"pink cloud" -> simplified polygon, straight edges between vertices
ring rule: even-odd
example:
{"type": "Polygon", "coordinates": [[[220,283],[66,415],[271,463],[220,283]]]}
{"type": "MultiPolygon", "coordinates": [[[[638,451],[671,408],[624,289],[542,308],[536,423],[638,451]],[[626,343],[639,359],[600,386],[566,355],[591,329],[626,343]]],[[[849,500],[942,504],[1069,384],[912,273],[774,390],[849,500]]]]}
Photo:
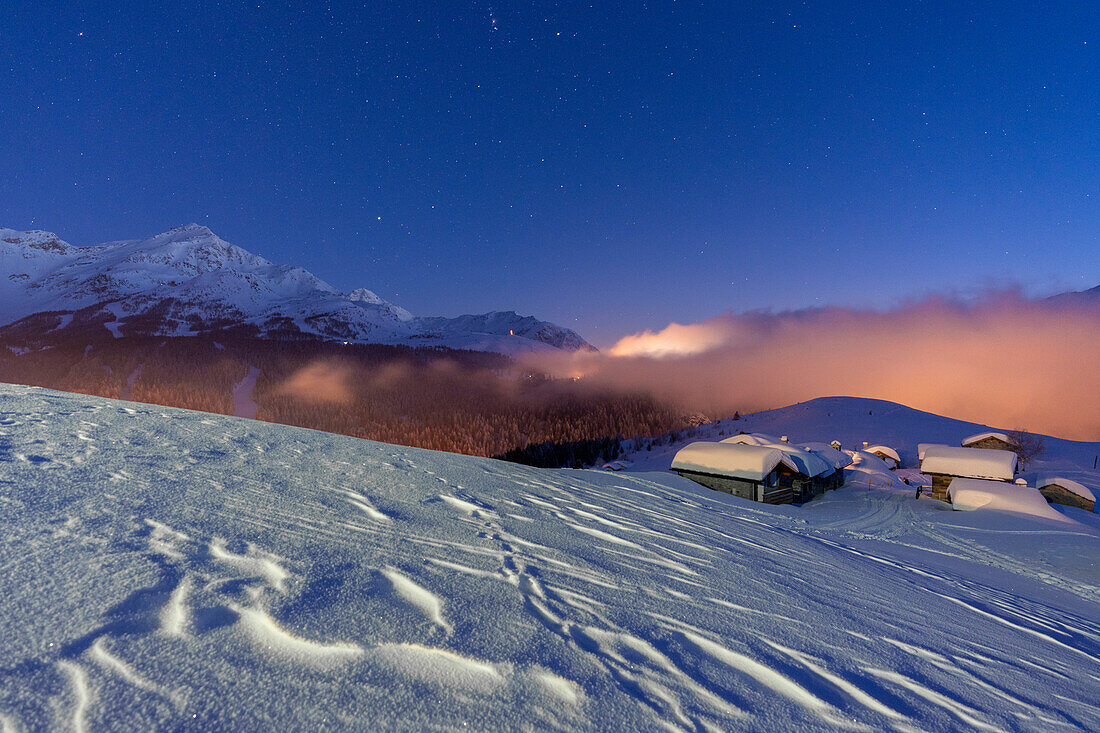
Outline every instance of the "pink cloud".
{"type": "Polygon", "coordinates": [[[1100,305],[1030,301],[1013,294],[994,293],[972,304],[937,297],[885,312],[837,308],[783,313],[727,314],[694,324],[672,324],[663,330],[626,336],[606,353],[537,358],[539,366],[562,376],[581,374],[593,385],[647,391],[688,408],[718,413],[772,408],[820,396],[845,395],[884,399],[949,416],[1007,428],[1018,427],[1063,437],[1100,441],[1100,305]]]}

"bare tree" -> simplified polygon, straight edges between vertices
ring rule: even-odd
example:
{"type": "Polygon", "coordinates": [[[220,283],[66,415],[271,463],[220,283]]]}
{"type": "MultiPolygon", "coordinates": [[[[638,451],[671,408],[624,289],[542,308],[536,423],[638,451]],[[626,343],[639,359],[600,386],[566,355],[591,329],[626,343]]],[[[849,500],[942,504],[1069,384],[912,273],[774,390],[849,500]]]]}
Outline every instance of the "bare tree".
{"type": "Polygon", "coordinates": [[[1029,463],[1043,454],[1045,450],[1045,443],[1042,436],[1033,434],[1022,428],[1018,428],[1007,432],[1007,436],[1018,458],[1021,468],[1026,469],[1029,463]]]}

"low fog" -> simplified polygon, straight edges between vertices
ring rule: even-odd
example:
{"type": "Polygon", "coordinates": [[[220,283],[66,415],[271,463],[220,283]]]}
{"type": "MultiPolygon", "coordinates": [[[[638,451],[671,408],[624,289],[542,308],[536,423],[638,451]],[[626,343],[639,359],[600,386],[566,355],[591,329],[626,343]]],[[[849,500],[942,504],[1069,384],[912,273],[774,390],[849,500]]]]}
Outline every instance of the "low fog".
{"type": "Polygon", "coordinates": [[[767,409],[823,396],[842,395],[885,399],[939,414],[1008,429],[1017,428],[1078,440],[1100,440],[1100,307],[1028,300],[1013,294],[993,294],[971,303],[934,298],[885,312],[832,308],[782,313],[728,314],[690,325],[672,324],[657,333],[649,331],[625,337],[604,354],[532,355],[533,365],[561,377],[580,376],[594,385],[646,391],[684,407],[718,415],[767,409]]]}
{"type": "Polygon", "coordinates": [[[345,365],[321,361],[310,364],[296,371],[285,381],[275,388],[274,395],[293,397],[307,402],[323,404],[349,404],[353,399],[353,391],[350,385],[351,369],[345,365]]]}

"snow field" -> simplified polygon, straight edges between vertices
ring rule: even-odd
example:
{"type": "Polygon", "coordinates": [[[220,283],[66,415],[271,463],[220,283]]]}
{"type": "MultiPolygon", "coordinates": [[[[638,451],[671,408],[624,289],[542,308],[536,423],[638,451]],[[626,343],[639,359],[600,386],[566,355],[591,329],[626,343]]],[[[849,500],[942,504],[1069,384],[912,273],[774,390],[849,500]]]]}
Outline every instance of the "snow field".
{"type": "Polygon", "coordinates": [[[1093,563],[1100,557],[1096,524],[1078,526],[938,511],[905,490],[844,488],[800,508],[753,505],[669,475],[538,470],[489,460],[406,448],[246,420],[3,385],[0,398],[0,629],[0,715],[11,728],[372,728],[772,730],[1035,730],[1100,728],[1096,694],[1100,671],[1100,586],[1093,563]]]}

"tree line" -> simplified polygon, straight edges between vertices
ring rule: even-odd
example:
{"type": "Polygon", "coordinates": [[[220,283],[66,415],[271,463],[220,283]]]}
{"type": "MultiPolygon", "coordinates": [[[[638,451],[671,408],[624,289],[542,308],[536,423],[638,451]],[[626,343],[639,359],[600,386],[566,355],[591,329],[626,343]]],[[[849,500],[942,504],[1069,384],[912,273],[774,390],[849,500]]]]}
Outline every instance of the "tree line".
{"type": "Polygon", "coordinates": [[[593,389],[582,381],[552,379],[542,374],[519,371],[511,360],[499,354],[432,348],[344,344],[305,339],[272,341],[227,333],[215,336],[107,338],[78,343],[57,342],[31,350],[0,348],[0,381],[224,414],[234,413],[234,391],[254,367],[260,372],[249,397],[255,402],[257,419],[391,443],[483,456],[495,456],[537,465],[586,465],[615,457],[620,436],[656,436],[686,427],[694,419],[647,394],[593,389]]]}

